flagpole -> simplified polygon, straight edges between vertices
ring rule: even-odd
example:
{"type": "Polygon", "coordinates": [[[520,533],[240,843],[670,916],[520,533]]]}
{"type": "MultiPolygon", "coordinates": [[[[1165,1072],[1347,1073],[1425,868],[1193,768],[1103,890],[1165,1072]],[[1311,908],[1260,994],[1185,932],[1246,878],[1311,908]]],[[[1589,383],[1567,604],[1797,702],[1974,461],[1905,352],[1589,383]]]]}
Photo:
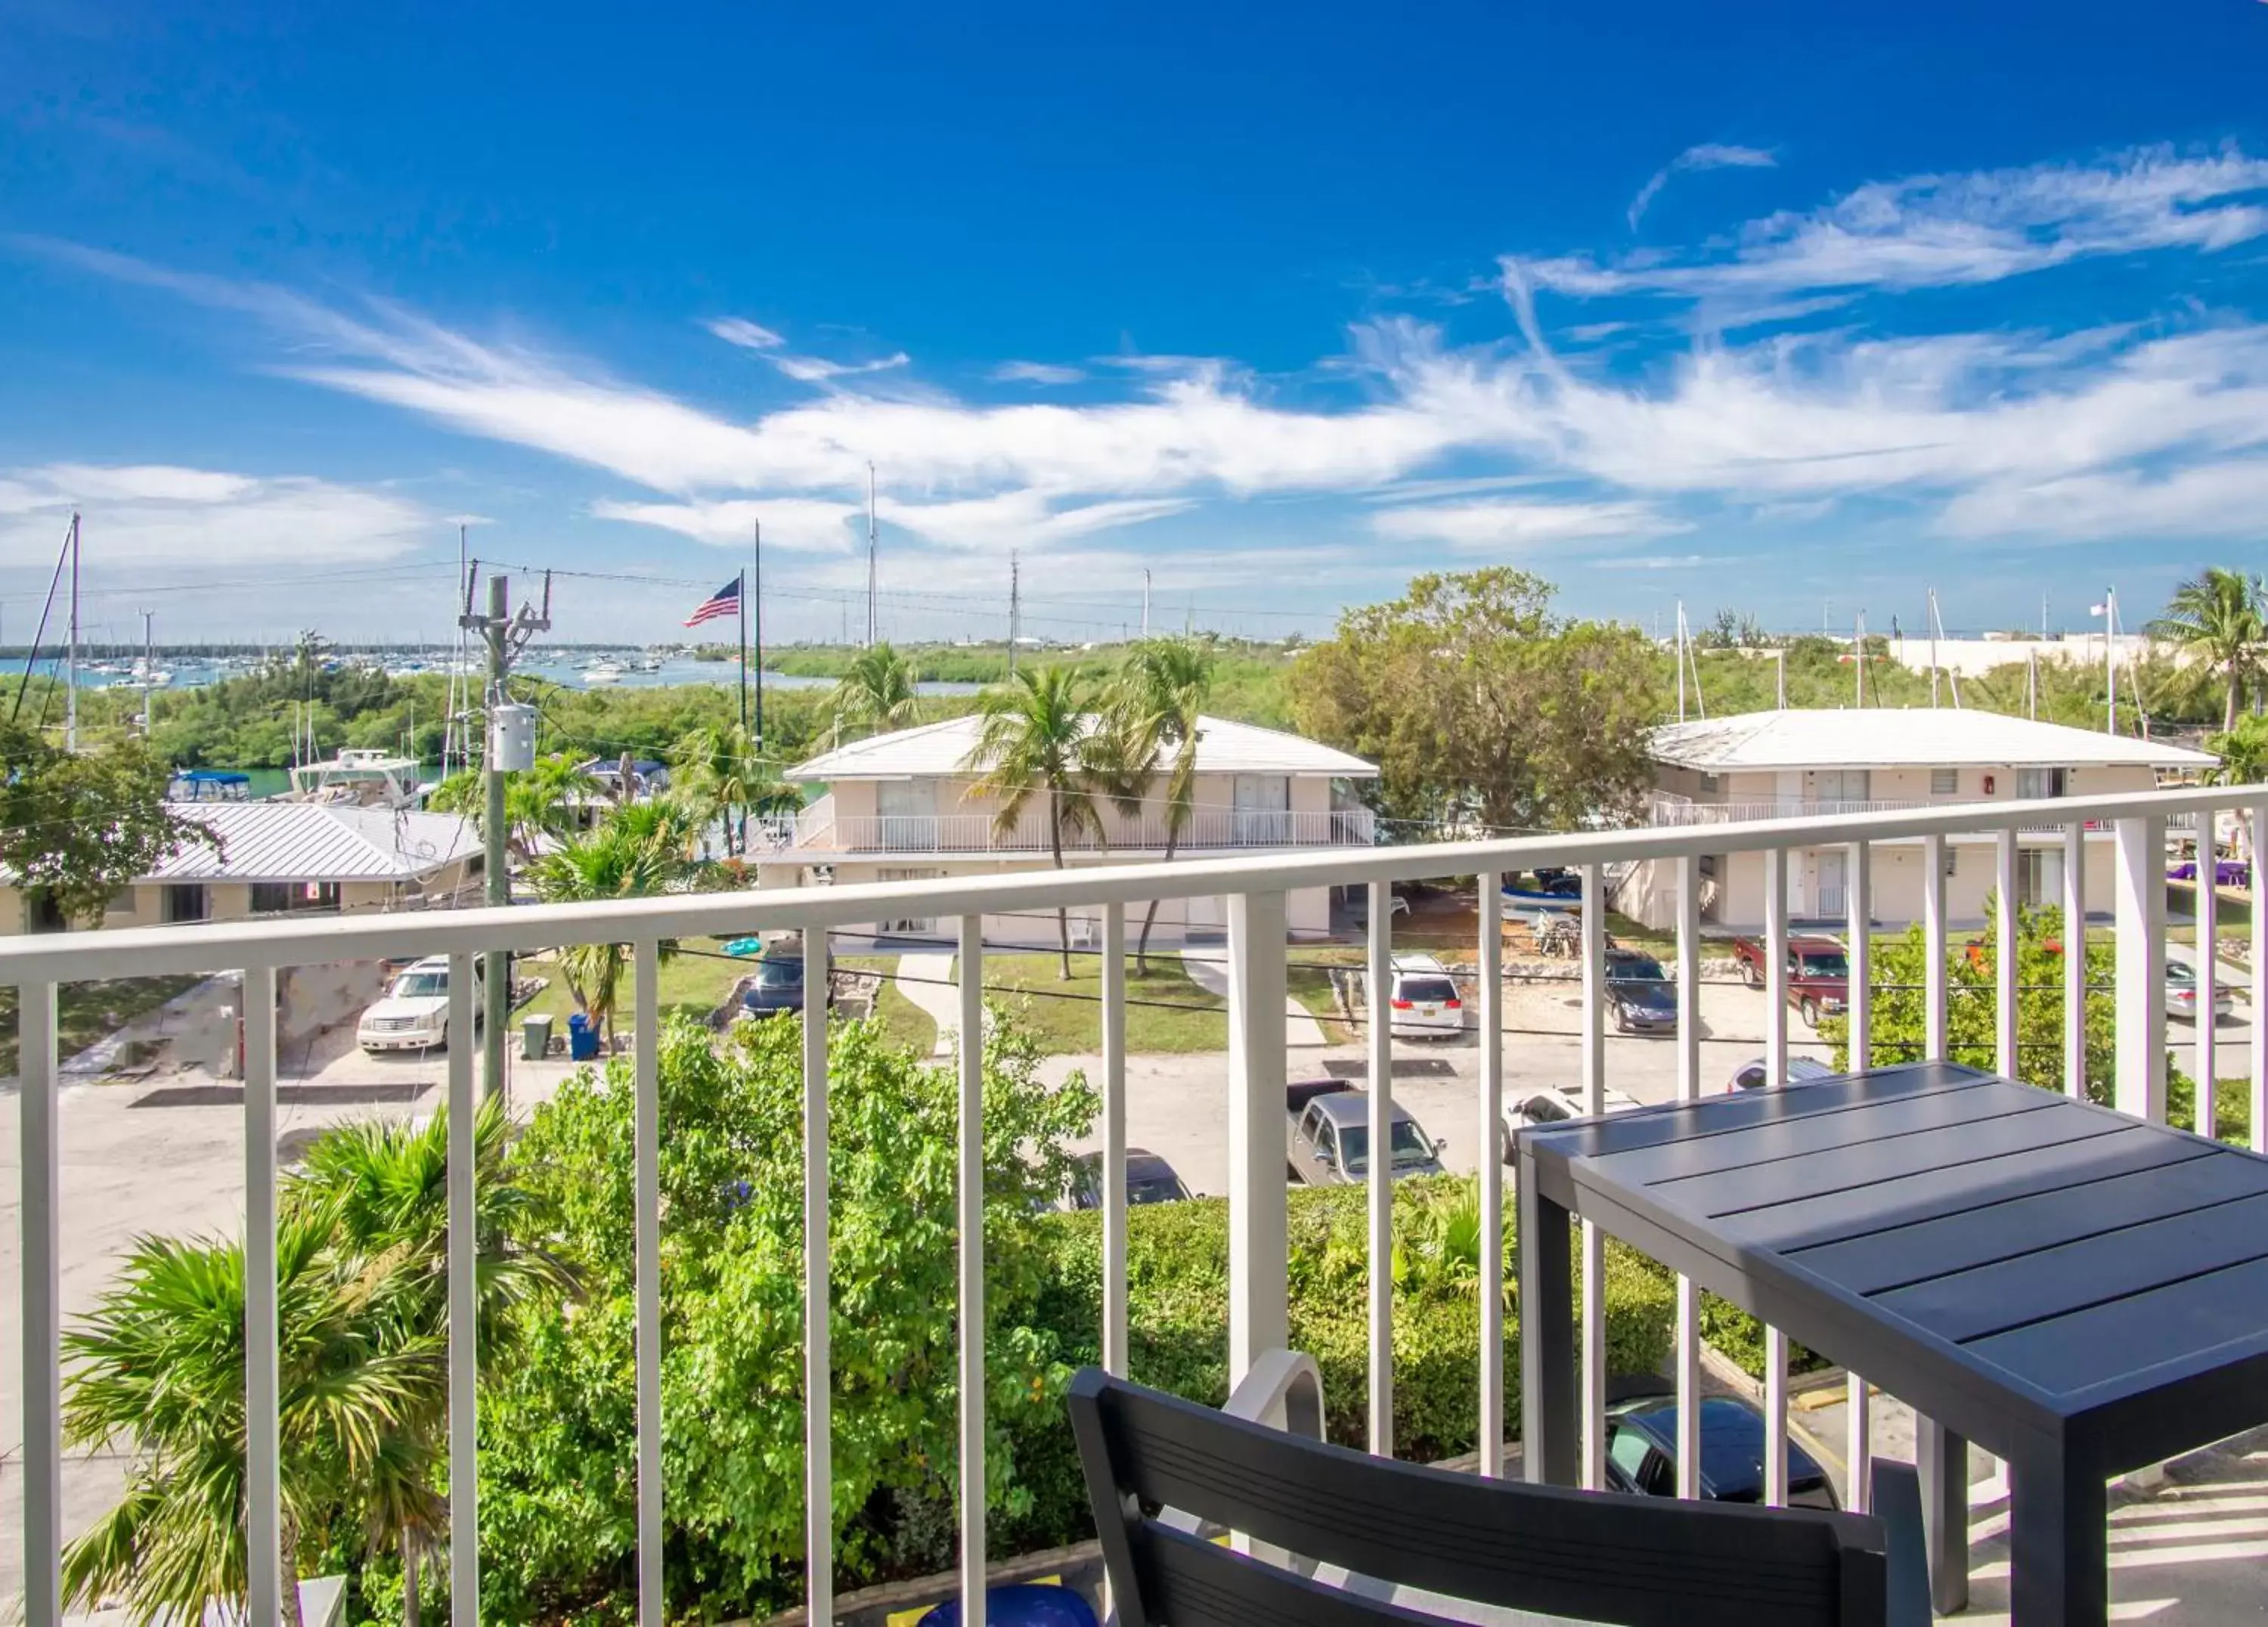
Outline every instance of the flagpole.
{"type": "Polygon", "coordinates": [[[744,736],[747,733],[748,725],[748,668],[747,596],[747,571],[743,567],[736,592],[739,632],[737,644],[740,666],[740,726],[744,736]]]}
{"type": "Polygon", "coordinates": [[[756,674],[755,738],[760,755],[764,736],[762,686],[762,645],[761,593],[761,519],[754,522],[754,552],[753,560],[755,570],[754,638],[756,674]]]}

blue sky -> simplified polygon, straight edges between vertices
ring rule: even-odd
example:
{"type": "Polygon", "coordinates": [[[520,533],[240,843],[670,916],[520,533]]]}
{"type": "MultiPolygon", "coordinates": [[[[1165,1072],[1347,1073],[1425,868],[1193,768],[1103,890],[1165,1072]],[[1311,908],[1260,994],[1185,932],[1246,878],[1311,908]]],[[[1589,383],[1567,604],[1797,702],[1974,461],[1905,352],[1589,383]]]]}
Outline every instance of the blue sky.
{"type": "Polygon", "coordinates": [[[768,615],[776,637],[833,635],[863,578],[866,465],[880,487],[883,630],[902,637],[998,634],[1014,551],[1035,633],[1105,637],[1138,619],[1145,568],[1159,617],[1263,635],[1326,628],[1337,606],[1392,594],[1412,571],[1511,562],[1559,581],[1572,609],[1641,621],[1729,604],[1784,626],[1915,623],[1933,584],[1955,624],[2076,624],[2106,582],[2140,607],[2205,560],[2258,565],[2268,501],[2268,5],[2248,0],[2131,6],[1351,7],[596,8],[153,6],[18,0],[0,24],[0,640],[27,634],[70,505],[85,511],[90,629],[126,634],[155,603],[163,636],[443,637],[460,519],[479,556],[558,569],[563,638],[664,637],[764,526],[768,615]]]}

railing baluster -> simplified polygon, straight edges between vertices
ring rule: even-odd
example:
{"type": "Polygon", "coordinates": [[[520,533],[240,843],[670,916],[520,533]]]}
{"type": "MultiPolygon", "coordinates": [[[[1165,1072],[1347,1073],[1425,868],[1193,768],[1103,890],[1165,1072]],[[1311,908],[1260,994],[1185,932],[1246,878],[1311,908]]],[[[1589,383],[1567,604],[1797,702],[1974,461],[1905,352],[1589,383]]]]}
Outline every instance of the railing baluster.
{"type": "Polygon", "coordinates": [[[1505,1444],[1503,1273],[1504,1130],[1503,1117],[1503,997],[1500,875],[1487,871],[1477,877],[1480,1092],[1477,1150],[1480,1184],[1479,1375],[1480,1474],[1501,1477],[1505,1444]]]}
{"type": "Polygon", "coordinates": [[[1230,1384],[1241,1382],[1259,1356],[1288,1342],[1288,1269],[1285,1132],[1285,1086],[1286,913],[1283,893],[1231,893],[1227,898],[1229,968],[1230,1384]]]}
{"type": "MultiPolygon", "coordinates": [[[[1580,1228],[1581,1310],[1580,1388],[1583,1419],[1580,1484],[1586,1489],[1601,1490],[1605,1483],[1606,1341],[1604,1329],[1605,1235],[1593,1220],[1584,1219],[1580,1228]]],[[[1600,865],[1592,863],[1581,868],[1582,1022],[1581,1071],[1584,1113],[1599,1116],[1605,1112],[1604,1014],[1603,1007],[1604,907],[1600,865]]]]}
{"type": "MultiPolygon", "coordinates": [[[[1864,841],[1850,844],[1846,869],[1847,898],[1846,1064],[1851,1071],[1864,1071],[1871,1065],[1872,1043],[1871,954],[1871,846],[1864,841]]],[[[1854,1369],[1846,1377],[1846,1506],[1856,1513],[1868,1512],[1871,1453],[1870,1389],[1865,1379],[1854,1369]]]]}
{"type": "Polygon", "coordinates": [[[32,1627],[52,1627],[61,1621],[62,1495],[59,1091],[57,989],[53,983],[20,984],[18,990],[20,1093],[20,1248],[22,1332],[25,1621],[32,1627]]]}
{"type": "MultiPolygon", "coordinates": [[[[1766,852],[1765,939],[1764,949],[1766,974],[1766,1089],[1785,1089],[1788,1072],[1788,940],[1787,857],[1786,849],[1773,848],[1766,852]]],[[[1768,1325],[1764,1330],[1764,1410],[1765,1429],[1764,1502],[1771,1506],[1785,1506],[1787,1490],[1786,1337],[1778,1329],[1768,1325]]]]}
{"type": "Polygon", "coordinates": [[[1393,1455],[1392,1285],[1392,1183],[1390,1160],[1393,1086],[1391,1066],[1391,885],[1373,881],[1368,892],[1367,990],[1370,1023],[1368,1129],[1371,1178],[1367,1185],[1368,1451],[1381,1457],[1393,1455]]]}
{"type": "MultiPolygon", "coordinates": [[[[448,1349],[451,1579],[452,1619],[476,1626],[480,1610],[477,1461],[477,1247],[475,1164],[475,958],[468,953],[450,956],[446,1099],[448,1123],[446,1148],[448,1349]]],[[[493,953],[482,963],[491,968],[504,965],[508,957],[493,953]]]]}
{"type": "Polygon", "coordinates": [[[2196,1004],[2194,1066],[2196,1086],[2193,1132],[2210,1139],[2217,1137],[2218,1039],[2215,1007],[2220,987],[2217,957],[2218,871],[2219,864],[2215,813],[2208,810],[2199,812],[2198,902],[2196,912],[2196,1004]]]}
{"type": "MultiPolygon", "coordinates": [[[[1697,855],[1685,854],[1679,858],[1676,908],[1677,1091],[1680,1101],[1698,1101],[1701,1093],[1699,986],[1700,939],[1699,924],[1700,860],[1697,855]]],[[[1699,1289],[1690,1277],[1681,1274],[1677,1280],[1675,1385],[1677,1405],[1676,1487],[1679,1498],[1697,1498],[1700,1496],[1700,1371],[1699,1289]]]]}
{"type": "Polygon", "coordinates": [[[2156,1124],[2166,1119],[2164,925],[2164,824],[2162,816],[2143,815],[2116,820],[2116,1057],[2115,1102],[2119,1111],[2156,1124]]]}
{"type": "Polygon", "coordinates": [[[1126,1174],[1125,999],[1124,907],[1115,902],[1105,905],[1102,928],[1101,983],[1103,1127],[1103,1197],[1102,1364],[1107,1371],[1123,1379],[1128,1373],[1128,1292],[1126,1174]]]}
{"type": "Polygon", "coordinates": [[[666,1608],[664,1593],[663,1469],[659,1064],[659,942],[650,939],[635,943],[634,1172],[636,1310],[635,1373],[637,1448],[637,1608],[640,1627],[663,1627],[666,1608]]]}
{"type": "Polygon", "coordinates": [[[831,1411],[831,1303],[828,1174],[828,939],[824,928],[803,929],[806,970],[803,1008],[804,1142],[804,1206],[806,1616],[814,1624],[833,1622],[831,1411]]]}
{"type": "Polygon", "coordinates": [[[284,1564],[281,1552],[279,1323],[277,1272],[276,1123],[277,975],[272,967],[246,968],[241,976],[243,1001],[246,1203],[244,1311],[246,1359],[247,1458],[245,1491],[247,1618],[257,1623],[277,1619],[284,1587],[297,1585],[296,1567],[284,1564]]]}
{"type": "Polygon", "coordinates": [[[2004,1078],[2016,1079],[2020,1062],[2018,1015],[2019,906],[2017,883],[2018,857],[2017,831],[2012,827],[1996,831],[1996,921],[1995,962],[1996,982],[1996,1071],[2004,1078]]]}
{"type": "Polygon", "coordinates": [[[2255,804],[2250,812],[2249,864],[2251,977],[2250,990],[2250,1119],[2251,1150],[2268,1152],[2268,799],[2255,804]]]}
{"type": "MultiPolygon", "coordinates": [[[[973,1627],[984,1625],[986,1567],[984,1224],[983,918],[970,914],[960,921],[959,968],[958,1233],[958,1410],[961,1621],[973,1627]]],[[[1123,1204],[1123,1172],[1118,1182],[1123,1204]]]]}
{"type": "Polygon", "coordinates": [[[1941,1060],[1947,1059],[1948,991],[1947,900],[1945,884],[1946,838],[1934,831],[1923,838],[1923,890],[1925,946],[1925,1059],[1941,1060]]]}
{"type": "Polygon", "coordinates": [[[2063,949],[2064,1004],[2064,1076],[2066,1093],[2076,1099],[2085,1096],[2088,1068],[2086,1023],[2088,972],[2085,825],[2076,821],[2064,827],[2063,949]]]}

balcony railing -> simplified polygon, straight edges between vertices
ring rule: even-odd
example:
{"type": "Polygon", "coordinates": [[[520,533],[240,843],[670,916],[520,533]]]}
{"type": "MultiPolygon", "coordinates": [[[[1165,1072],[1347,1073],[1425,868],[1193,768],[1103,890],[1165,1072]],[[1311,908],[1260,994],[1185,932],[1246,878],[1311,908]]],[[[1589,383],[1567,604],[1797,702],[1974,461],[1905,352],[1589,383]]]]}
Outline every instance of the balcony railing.
{"type": "MultiPolygon", "coordinates": [[[[1772,797],[1705,800],[1656,791],[1649,801],[1649,821],[1656,827],[1679,828],[1792,819],[1817,820],[1854,815],[1978,806],[1996,810],[2018,806],[2061,809],[2068,799],[2023,804],[1984,799],[1959,799],[1949,797],[1924,799],[1847,799],[1772,797]]],[[[2018,828],[2027,835],[2061,830],[2066,817],[2026,819],[2018,828]]],[[[2194,814],[2169,814],[2166,822],[2169,829],[2194,828],[2194,814]]],[[[2099,821],[2089,828],[2102,828],[2099,821]]]]}
{"type": "MultiPolygon", "coordinates": [[[[1668,864],[1677,876],[1675,1063],[1680,1099],[1701,1095],[1699,879],[1705,854],[1766,853],[1766,1069],[1784,1079],[1791,1036],[1784,988],[1790,851],[1835,844],[1849,851],[1852,1045],[1872,1054],[1868,888],[1874,843],[1918,840],[1925,845],[1926,1051],[1946,1055],[1949,987],[1943,844],[1952,835],[1992,834],[2000,897],[2018,896],[2018,830],[2053,822],[2067,844],[2061,903],[2069,920],[2107,901],[2117,911],[2115,1100],[2119,1111],[2162,1123],[2168,1107],[2164,834],[2169,819],[2235,808],[2268,832],[2268,785],[2038,802],[1985,803],[1406,847],[1360,847],[928,881],[678,895],[600,903],[273,921],[16,939],[0,944],[0,980],[20,990],[24,1619],[42,1627],[60,1620],[63,1527],[58,983],[240,968],[243,975],[246,1186],[248,1621],[275,1623],[280,1597],[276,994],[281,968],[385,957],[450,956],[451,1031],[473,1034],[474,955],[587,942],[628,943],[633,961],[637,1609],[647,1627],[664,1621],[659,1152],[658,966],[665,940],[781,931],[815,935],[907,913],[958,919],[960,1004],[960,1485],[984,1486],[983,1343],[982,1048],[966,1042],[981,1005],[984,916],[1071,907],[1101,910],[1101,956],[1102,1362],[1123,1374],[1128,1358],[1126,924],[1148,900],[1226,897],[1231,1383],[1288,1336],[1285,1104],[1288,892],[1359,883],[1370,888],[1367,1035],[1372,1145],[1388,1143],[1393,1083],[1389,961],[1395,883],[1476,876],[1477,1137],[1482,1231],[1476,1314],[1500,1329],[1506,1177],[1496,1148],[1506,1086],[1499,878],[1552,865],[1582,878],[1580,1099],[1601,1113],[1609,1080],[1602,1005],[1605,870],[1626,860],[1668,864]],[[2078,845],[2098,827],[2116,840],[2115,898],[2089,902],[2078,845]]],[[[806,983],[802,1044],[807,1583],[812,1621],[833,1619],[828,980],[806,983]]],[[[447,1051],[451,1617],[460,1627],[479,1621],[475,1363],[475,1325],[474,1046],[447,1051]]],[[[1391,1183],[1373,1181],[1368,1196],[1369,1447],[1392,1453],[1391,1183]]],[[[1698,1494],[1699,1299],[1680,1282],[1675,1358],[1683,1495],[1698,1494]]],[[[1481,1473],[1503,1472],[1506,1418],[1502,1339],[1481,1337],[1476,1380],[1481,1473]]],[[[2017,912],[1999,911],[1996,956],[1999,1072],[2017,1071],[2017,912]]],[[[2085,956],[2065,955],[2064,1077],[2077,1089],[2086,1075],[2085,956]]],[[[986,1508],[980,1494],[960,1500],[965,1622],[981,1623],[986,1508]]],[[[1586,1376],[1604,1373],[1603,1295],[1586,1293],[1580,1351],[1586,1376]]],[[[2268,1024],[2253,1024],[2254,1144],[2268,1130],[2268,1024]]],[[[2256,1012],[2268,1012],[2268,910],[2252,914],[2250,995],[2256,1012]]],[[[1787,1439],[1785,1372],[1768,1374],[1767,1453],[1784,1465],[1787,1439]]],[[[1867,1390],[1852,1379],[1851,1485],[1866,1483],[1867,1390]]],[[[1582,1460],[1587,1484],[1602,1473],[1603,1418],[1592,1410],[1582,1460]]],[[[2198,1010],[2212,1010],[2219,973],[2211,953],[2198,959],[2198,1010]]],[[[2197,1030],[2198,1074],[2215,1077],[2213,1024],[2197,1030]]],[[[2200,890],[2199,941],[2213,941],[2213,890],[2200,890]]],[[[2212,1133],[2212,1092],[2202,1092],[2197,1129],[2212,1133]]]]}
{"type": "MultiPolygon", "coordinates": [[[[789,827],[781,821],[768,822],[763,833],[776,852],[792,847],[825,853],[897,855],[1022,853],[1044,856],[1052,850],[1044,816],[1035,811],[1004,833],[986,814],[843,816],[835,812],[831,795],[811,806],[789,827]]],[[[1374,816],[1366,808],[1318,811],[1197,809],[1191,813],[1173,843],[1177,852],[1326,846],[1370,846],[1374,839],[1374,816]]],[[[1128,817],[1113,808],[1103,813],[1101,831],[1064,831],[1061,840],[1066,852],[1163,851],[1171,833],[1163,814],[1146,812],[1128,817]]]]}

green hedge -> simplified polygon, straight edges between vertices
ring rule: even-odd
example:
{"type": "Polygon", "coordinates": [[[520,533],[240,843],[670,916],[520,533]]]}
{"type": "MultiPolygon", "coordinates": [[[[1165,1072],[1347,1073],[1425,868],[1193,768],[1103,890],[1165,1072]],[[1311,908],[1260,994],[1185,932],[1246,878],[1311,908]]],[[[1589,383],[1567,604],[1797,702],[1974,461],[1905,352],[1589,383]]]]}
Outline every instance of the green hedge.
{"type": "MultiPolygon", "coordinates": [[[[1395,1398],[1396,1454],[1430,1461],[1469,1452],[1477,1446],[1476,1196],[1472,1182],[1446,1177],[1404,1181],[1396,1187],[1395,1398]]],[[[1134,1380],[1214,1406],[1227,1397],[1227,1203],[1219,1198],[1131,1209],[1128,1231],[1130,1366],[1134,1380]]],[[[1291,1345],[1316,1358],[1322,1377],[1331,1439],[1355,1447],[1365,1441],[1367,1381],[1366,1192],[1361,1188],[1295,1189],[1290,1198],[1291,1345]]],[[[1058,1413],[1040,1428],[1018,1432],[1013,1449],[1019,1479],[1033,1497],[1027,1516],[995,1522],[996,1556],[1076,1540],[1091,1531],[1068,1430],[1058,1413]]],[[[1086,1213],[1050,1217],[1045,1231],[1051,1261],[1035,1320],[1052,1332],[1066,1370],[1099,1360],[1101,1216],[1086,1213]]],[[[1609,1242],[1607,1328],[1609,1371],[1618,1373],[1658,1372],[1674,1341],[1674,1279],[1653,1262],[1609,1242]]],[[[1517,1306],[1505,1318],[1506,1431],[1518,1432],[1520,1410],[1517,1306]]],[[[1515,1246],[1507,1213],[1506,1277],[1515,1246]]]]}

